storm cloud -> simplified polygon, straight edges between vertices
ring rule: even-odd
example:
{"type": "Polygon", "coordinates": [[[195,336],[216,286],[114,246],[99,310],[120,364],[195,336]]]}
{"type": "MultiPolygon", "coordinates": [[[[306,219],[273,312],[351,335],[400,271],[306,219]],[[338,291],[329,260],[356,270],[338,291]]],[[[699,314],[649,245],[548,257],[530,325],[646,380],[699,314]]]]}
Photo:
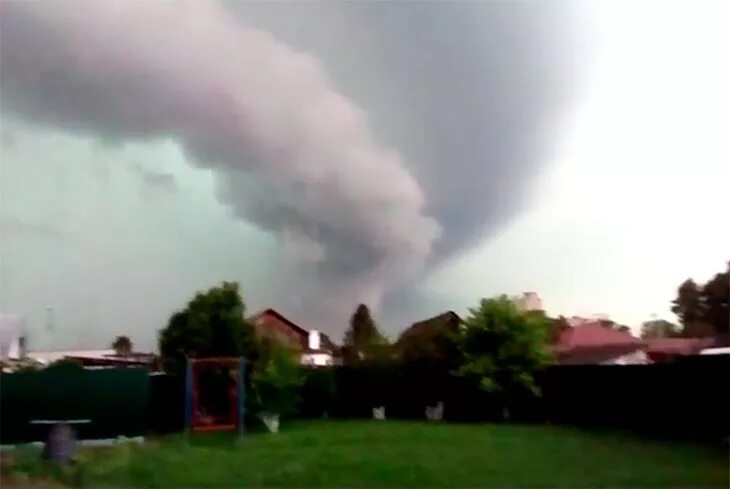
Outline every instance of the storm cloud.
{"type": "Polygon", "coordinates": [[[173,139],[186,151],[192,164],[211,169],[216,176],[218,198],[232,208],[236,216],[277,235],[299,264],[290,285],[303,291],[300,306],[319,321],[329,321],[321,315],[345,313],[362,300],[377,306],[386,294],[416,278],[432,266],[496,232],[522,209],[529,186],[539,173],[549,147],[549,124],[569,100],[573,80],[571,12],[569,5],[522,2],[309,4],[305,12],[290,15],[296,4],[112,1],[75,3],[4,1],[1,8],[2,108],[28,121],[110,141],[173,139]]]}

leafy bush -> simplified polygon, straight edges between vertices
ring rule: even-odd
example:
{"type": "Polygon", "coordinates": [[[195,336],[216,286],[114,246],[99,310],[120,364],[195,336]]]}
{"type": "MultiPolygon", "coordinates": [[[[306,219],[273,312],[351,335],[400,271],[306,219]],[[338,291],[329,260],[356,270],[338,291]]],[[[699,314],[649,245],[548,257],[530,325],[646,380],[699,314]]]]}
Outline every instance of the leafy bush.
{"type": "Polygon", "coordinates": [[[251,379],[256,408],[259,414],[277,414],[284,416],[296,413],[300,399],[300,389],[304,380],[303,373],[300,366],[298,353],[291,348],[271,338],[264,338],[261,343],[260,358],[254,368],[251,379]]]}
{"type": "Polygon", "coordinates": [[[500,400],[506,416],[509,408],[515,399],[528,393],[539,395],[540,391],[534,375],[552,363],[552,356],[546,345],[550,336],[551,322],[542,312],[536,311],[521,312],[506,295],[491,299],[482,299],[478,307],[470,310],[470,316],[466,319],[461,333],[460,344],[464,360],[455,373],[461,376],[475,380],[483,391],[496,395],[500,400]]]}

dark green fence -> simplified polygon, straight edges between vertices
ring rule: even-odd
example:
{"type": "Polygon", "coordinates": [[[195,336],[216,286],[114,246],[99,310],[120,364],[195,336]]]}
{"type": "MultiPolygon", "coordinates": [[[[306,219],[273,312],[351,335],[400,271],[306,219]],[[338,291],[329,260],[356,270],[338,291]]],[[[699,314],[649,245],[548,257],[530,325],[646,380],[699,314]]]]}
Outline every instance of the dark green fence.
{"type": "Polygon", "coordinates": [[[0,375],[0,443],[7,444],[43,440],[48,427],[31,424],[31,420],[76,419],[89,419],[92,423],[78,426],[79,436],[83,438],[107,438],[121,436],[138,436],[148,433],[149,417],[150,382],[148,372],[144,369],[118,369],[86,370],[70,367],[0,375]]]}
{"type": "MultiPolygon", "coordinates": [[[[730,358],[705,356],[665,365],[607,366],[555,366],[542,373],[538,379],[543,395],[539,398],[516,399],[510,409],[512,422],[548,422],[598,428],[624,429],[664,436],[718,440],[730,435],[730,391],[727,387],[730,374],[730,358]]],[[[86,370],[71,368],[0,375],[0,443],[17,443],[43,439],[46,428],[30,425],[31,419],[86,418],[93,422],[80,427],[79,433],[84,439],[171,433],[184,428],[184,384],[182,379],[165,375],[149,376],[144,369],[86,370]]],[[[385,405],[388,418],[424,419],[424,406],[445,402],[444,416],[447,421],[502,421],[500,400],[479,390],[473,383],[436,369],[395,366],[391,368],[357,368],[307,369],[298,416],[307,418],[330,417],[343,418],[372,417],[372,406],[385,405]]],[[[250,405],[247,411],[247,424],[258,422],[250,405]]]]}
{"type": "MultiPolygon", "coordinates": [[[[730,435],[730,356],[695,356],[672,364],[618,366],[600,365],[550,367],[537,377],[543,396],[515,398],[509,407],[510,421],[521,423],[546,422],[595,428],[620,429],[667,437],[721,440],[730,435]]],[[[462,422],[484,421],[503,422],[502,403],[498,397],[482,392],[473,382],[451,375],[446,371],[421,367],[394,366],[389,369],[340,367],[326,370],[314,370],[307,373],[300,416],[312,418],[324,416],[343,418],[371,417],[373,406],[385,405],[387,418],[425,419],[424,407],[442,400],[445,405],[444,416],[447,421],[462,422]]]]}

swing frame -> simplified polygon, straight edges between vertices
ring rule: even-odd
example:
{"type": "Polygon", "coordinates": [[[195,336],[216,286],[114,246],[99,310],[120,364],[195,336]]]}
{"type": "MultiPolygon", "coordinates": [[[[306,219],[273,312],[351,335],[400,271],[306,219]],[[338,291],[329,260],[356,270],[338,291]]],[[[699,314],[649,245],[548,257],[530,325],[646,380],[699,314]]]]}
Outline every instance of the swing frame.
{"type": "Polygon", "coordinates": [[[245,401],[245,367],[246,361],[244,357],[211,357],[207,358],[188,358],[186,364],[185,393],[185,424],[187,432],[232,431],[236,431],[240,436],[244,431],[245,401]],[[228,394],[232,406],[235,399],[235,409],[232,409],[227,423],[211,424],[204,424],[200,422],[199,413],[200,409],[199,398],[199,381],[200,373],[206,369],[217,367],[237,368],[236,389],[235,395],[228,394]]]}

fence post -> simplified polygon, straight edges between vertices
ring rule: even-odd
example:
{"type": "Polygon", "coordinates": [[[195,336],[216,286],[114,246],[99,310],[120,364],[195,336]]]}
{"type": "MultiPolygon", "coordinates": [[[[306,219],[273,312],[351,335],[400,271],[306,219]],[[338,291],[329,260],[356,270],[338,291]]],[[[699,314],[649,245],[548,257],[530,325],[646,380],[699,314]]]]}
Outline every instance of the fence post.
{"type": "Polygon", "coordinates": [[[185,415],[184,413],[185,432],[187,436],[190,432],[192,413],[192,390],[193,386],[192,377],[192,360],[187,357],[186,362],[185,387],[184,401],[185,415]]]}
{"type": "Polygon", "coordinates": [[[246,362],[244,357],[240,357],[239,362],[238,394],[238,425],[237,427],[239,436],[243,435],[244,429],[245,405],[245,364],[246,362]]]}

